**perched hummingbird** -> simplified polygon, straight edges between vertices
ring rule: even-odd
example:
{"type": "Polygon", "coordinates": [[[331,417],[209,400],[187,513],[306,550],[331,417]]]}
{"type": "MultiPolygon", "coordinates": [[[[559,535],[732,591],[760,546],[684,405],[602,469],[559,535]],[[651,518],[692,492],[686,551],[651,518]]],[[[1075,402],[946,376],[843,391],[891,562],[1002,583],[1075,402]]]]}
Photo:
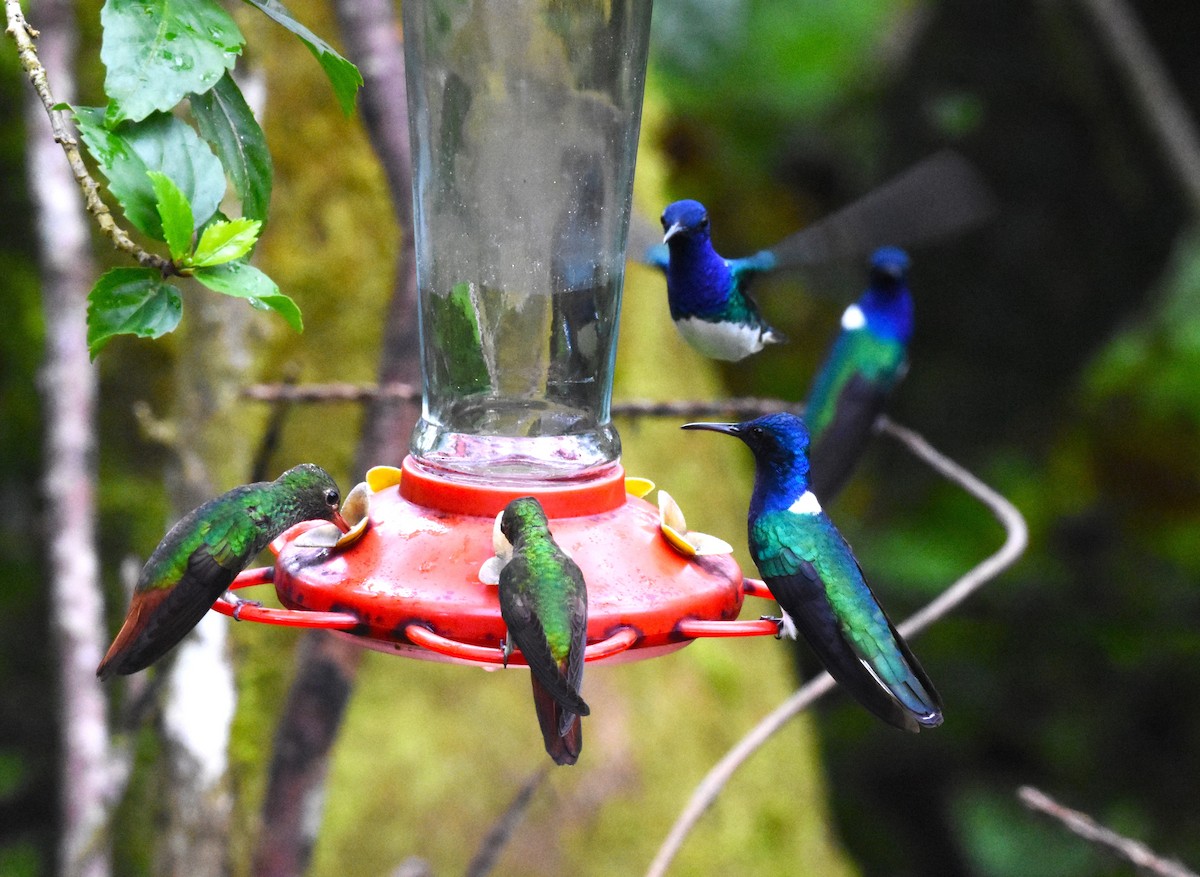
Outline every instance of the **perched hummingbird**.
{"type": "Polygon", "coordinates": [[[830,502],[844,484],[871,436],[872,427],[891,393],[908,369],[907,349],[913,330],[913,303],[907,280],[910,261],[905,252],[893,246],[878,249],[871,258],[868,287],[857,302],[846,308],[841,319],[841,329],[814,380],[805,408],[805,419],[811,438],[809,461],[811,490],[824,501],[830,502]]]}
{"type": "Polygon", "coordinates": [[[775,413],[742,423],[687,423],[683,428],[719,431],[742,439],[755,454],[756,472],[748,519],[750,554],[781,609],[780,633],[794,639],[798,629],[834,678],[869,710],[893,726],[912,731],[942,723],[941,700],[918,662],[875,599],[850,548],[809,489],[807,451],[810,437],[802,419],[788,413],[775,413]]]}
{"type": "Polygon", "coordinates": [[[155,549],[141,571],[124,624],[96,671],[100,678],[134,673],[157,661],[199,623],[206,612],[257,554],[283,531],[301,521],[321,519],[334,522],[343,532],[349,529],[339,510],[340,493],[330,475],[314,464],[301,464],[283,473],[277,480],[240,486],[200,506],[174,525],[155,549]]]}
{"type": "Polygon", "coordinates": [[[942,150],[825,219],[794,234],[769,249],[738,259],[725,259],[713,249],[708,211],[696,200],[675,201],[662,212],[663,242],[646,250],[645,261],[666,273],[669,309],[674,323],[689,345],[710,358],[737,361],[785,338],[765,321],[747,290],[756,275],[868,253],[884,244],[906,245],[936,239],[980,223],[993,212],[993,197],[973,167],[954,151],[942,150]]]}
{"type": "Polygon", "coordinates": [[[522,497],[509,502],[501,517],[501,531],[512,547],[512,556],[499,573],[499,601],[508,636],[503,646],[506,659],[516,645],[529,665],[536,712],[547,752],[557,764],[575,764],[582,748],[581,718],[591,711],[580,695],[585,656],[587,619],[587,592],[580,568],[554,543],[545,514],[536,497],[522,497]]]}

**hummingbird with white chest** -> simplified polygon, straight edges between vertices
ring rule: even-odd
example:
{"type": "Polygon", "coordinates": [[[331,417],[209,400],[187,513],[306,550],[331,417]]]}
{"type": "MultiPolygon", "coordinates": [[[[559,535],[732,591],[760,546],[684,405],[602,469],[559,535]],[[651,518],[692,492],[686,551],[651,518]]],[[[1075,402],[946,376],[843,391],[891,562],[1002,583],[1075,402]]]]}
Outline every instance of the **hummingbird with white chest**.
{"type": "MultiPolygon", "coordinates": [[[[644,262],[665,272],[670,317],[686,342],[704,356],[736,362],[786,338],[767,322],[748,290],[760,275],[867,254],[884,245],[905,246],[942,238],[978,225],[994,212],[994,198],[972,164],[953,151],[943,150],[925,159],[874,190],[822,220],[791,235],[770,248],[742,258],[725,258],[714,249],[710,217],[703,203],[685,199],[668,205],[661,216],[663,242],[645,248],[644,262]]],[[[634,230],[635,238],[646,234],[634,230]]]]}
{"type": "Polygon", "coordinates": [[[867,288],[856,302],[844,309],[838,334],[813,381],[803,412],[810,436],[810,481],[813,492],[824,502],[831,502],[849,477],[873,433],[875,423],[908,368],[908,349],[914,328],[913,300],[908,281],[910,262],[908,255],[898,247],[883,247],[872,254],[867,288]]]}
{"type": "Polygon", "coordinates": [[[807,453],[810,437],[802,419],[789,413],[775,413],[742,423],[688,423],[682,428],[714,431],[737,437],[747,444],[755,457],[755,480],[748,513],[749,552],[781,610],[780,634],[794,639],[799,634],[804,638],[834,679],[868,710],[891,725],[912,732],[942,724],[942,702],[926,673],[880,606],[850,548],[810,488],[807,453]]]}

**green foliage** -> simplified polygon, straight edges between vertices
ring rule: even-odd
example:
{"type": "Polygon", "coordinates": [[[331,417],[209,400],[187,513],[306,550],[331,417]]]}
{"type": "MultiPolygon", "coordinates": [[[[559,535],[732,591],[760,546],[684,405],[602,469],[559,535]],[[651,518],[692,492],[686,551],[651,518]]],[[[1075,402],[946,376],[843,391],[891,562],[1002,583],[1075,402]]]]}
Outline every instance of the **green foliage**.
{"type": "Polygon", "coordinates": [[[172,258],[177,261],[184,259],[191,252],[192,236],[195,227],[191,205],[187,197],[166,174],[158,171],[148,171],[156,199],[156,207],[161,220],[164,239],[168,245],[172,258]]]}
{"type": "Polygon", "coordinates": [[[231,221],[218,221],[206,227],[201,235],[195,251],[187,261],[188,266],[207,267],[219,265],[238,259],[248,254],[257,240],[262,222],[243,218],[231,221]]]}
{"type": "Polygon", "coordinates": [[[344,58],[323,40],[294,18],[290,11],[278,0],[246,0],[252,5],[297,36],[317,59],[329,79],[343,112],[348,116],[352,113],[357,90],[363,83],[361,75],[355,66],[344,58]]]}
{"type": "Polygon", "coordinates": [[[245,298],[251,305],[261,310],[270,309],[280,314],[296,332],[304,331],[300,311],[291,298],[279,292],[278,286],[263,272],[243,261],[228,261],[223,263],[197,267],[194,272],[195,279],[214,291],[235,297],[245,298]]]}
{"type": "Polygon", "coordinates": [[[167,176],[187,199],[196,225],[203,224],[214,214],[225,192],[225,177],[219,160],[190,126],[175,116],[165,113],[156,113],[140,122],[127,121],[110,128],[105,124],[104,111],[98,108],[76,107],[73,112],[85,144],[109,182],[109,188],[120,203],[128,219],[143,233],[156,240],[164,240],[157,195],[149,173],[158,172],[167,176]]]}
{"type": "Polygon", "coordinates": [[[167,112],[191,93],[203,93],[216,84],[233,65],[245,41],[235,22],[215,0],[107,0],[100,14],[105,37],[101,49],[101,59],[107,68],[105,91],[110,99],[107,122],[111,127],[124,119],[139,121],[156,112],[167,112]]]}
{"type": "MultiPolygon", "coordinates": [[[[129,221],[147,237],[166,243],[172,264],[158,273],[144,268],[102,278],[89,296],[88,335],[92,357],[117,333],[156,338],[176,328],[183,304],[178,291],[164,277],[170,274],[191,275],[211,290],[247,300],[253,307],[277,311],[297,332],[303,328],[299,308],[270,278],[244,261],[256,244],[266,218],[273,182],[273,167],[262,130],[230,74],[246,40],[234,20],[214,0],[107,0],[102,10],[103,40],[100,55],[107,69],[105,88],[109,101],[107,109],[79,107],[73,109],[84,142],[129,221]],[[212,221],[230,183],[242,205],[242,219],[212,221]],[[187,97],[194,126],[173,111],[187,97]],[[193,231],[203,229],[193,251],[193,231]]],[[[357,69],[274,0],[249,2],[302,40],[327,74],[343,111],[349,114],[362,79],[357,69]]]]}
{"type": "Polygon", "coordinates": [[[173,330],[178,324],[182,315],[182,301],[177,289],[164,281],[157,270],[146,268],[115,268],[103,275],[98,281],[89,295],[87,342],[93,359],[112,337],[119,334],[134,334],[140,337],[155,338],[173,330]]]}
{"type": "Polygon", "coordinates": [[[203,138],[214,148],[241,202],[243,217],[266,221],[273,181],[273,165],[263,132],[233,79],[227,72],[213,87],[204,93],[191,95],[189,101],[191,113],[203,138]]]}

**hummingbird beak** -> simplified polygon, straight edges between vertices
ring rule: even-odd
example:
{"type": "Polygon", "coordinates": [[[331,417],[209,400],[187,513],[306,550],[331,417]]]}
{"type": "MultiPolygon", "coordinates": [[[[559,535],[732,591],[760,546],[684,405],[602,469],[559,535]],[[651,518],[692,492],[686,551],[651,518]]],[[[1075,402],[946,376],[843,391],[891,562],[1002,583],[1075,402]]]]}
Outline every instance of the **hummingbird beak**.
{"type": "Polygon", "coordinates": [[[677,234],[684,231],[685,228],[683,224],[676,222],[667,229],[662,240],[664,244],[668,243],[671,238],[677,234]]]}
{"type": "Polygon", "coordinates": [[[721,423],[693,422],[682,425],[681,429],[690,429],[710,431],[721,433],[733,436],[740,436],[742,432],[740,423],[721,423]]]}
{"type": "Polygon", "coordinates": [[[340,512],[340,510],[335,509],[332,513],[332,522],[344,533],[348,532],[351,528],[340,512]]]}

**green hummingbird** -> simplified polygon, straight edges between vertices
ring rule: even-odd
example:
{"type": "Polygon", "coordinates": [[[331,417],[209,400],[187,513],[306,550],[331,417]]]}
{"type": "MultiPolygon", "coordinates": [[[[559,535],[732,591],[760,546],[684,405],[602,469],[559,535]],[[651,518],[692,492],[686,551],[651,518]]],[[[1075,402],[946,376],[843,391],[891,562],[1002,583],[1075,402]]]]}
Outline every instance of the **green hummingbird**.
{"type": "Polygon", "coordinates": [[[581,718],[591,711],[580,695],[584,665],[587,628],[587,592],[581,569],[554,543],[543,508],[535,497],[513,499],[501,514],[501,532],[512,546],[512,557],[499,572],[499,603],[508,634],[503,646],[506,661],[515,644],[529,665],[536,712],[547,752],[557,764],[575,764],[582,748],[581,718]]]}
{"type": "Polygon", "coordinates": [[[339,510],[340,494],[331,476],[315,464],[301,464],[283,473],[277,480],[239,486],[193,510],[169,530],[141,570],[124,624],[97,669],[97,675],[103,680],[115,674],[127,675],[148,667],[182,640],[190,632],[241,571],[280,533],[301,521],[321,519],[333,522],[344,531],[349,529],[339,510]]]}

